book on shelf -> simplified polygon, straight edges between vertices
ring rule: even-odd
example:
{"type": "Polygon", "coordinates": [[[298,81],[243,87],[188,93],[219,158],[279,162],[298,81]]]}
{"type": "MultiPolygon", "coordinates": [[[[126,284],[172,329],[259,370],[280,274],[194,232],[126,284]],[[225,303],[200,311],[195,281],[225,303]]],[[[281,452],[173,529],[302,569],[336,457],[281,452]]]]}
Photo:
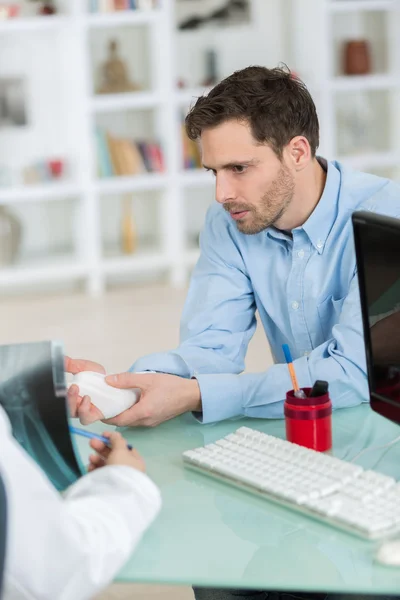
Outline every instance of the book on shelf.
{"type": "Polygon", "coordinates": [[[148,141],[127,139],[114,136],[108,132],[98,128],[96,130],[96,142],[98,162],[98,172],[100,177],[127,176],[139,175],[146,173],[163,172],[165,168],[163,154],[160,144],[148,141]]]}
{"type": "Polygon", "coordinates": [[[89,0],[89,9],[91,13],[107,13],[120,11],[139,10],[150,10],[158,8],[158,0],[89,0]]]}
{"type": "Polygon", "coordinates": [[[186,133],[184,125],[182,125],[182,137],[183,159],[183,163],[184,169],[198,169],[202,168],[202,163],[200,149],[198,143],[194,141],[189,139],[186,133]]]}

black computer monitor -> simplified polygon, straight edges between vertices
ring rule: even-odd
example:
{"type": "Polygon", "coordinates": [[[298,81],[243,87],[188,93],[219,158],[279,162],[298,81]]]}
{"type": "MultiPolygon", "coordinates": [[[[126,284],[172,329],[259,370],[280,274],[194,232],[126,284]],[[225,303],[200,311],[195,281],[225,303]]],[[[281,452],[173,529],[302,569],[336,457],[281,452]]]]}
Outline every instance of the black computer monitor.
{"type": "Polygon", "coordinates": [[[67,399],[67,387],[64,371],[64,354],[61,344],[50,341],[40,341],[18,344],[0,345],[0,404],[9,418],[14,436],[20,444],[42,468],[57,489],[63,490],[76,481],[85,471],[74,439],[69,430],[67,399]]]}
{"type": "Polygon", "coordinates": [[[352,215],[363,323],[371,406],[373,410],[400,425],[400,219],[375,214],[370,212],[358,211],[352,215]]]}

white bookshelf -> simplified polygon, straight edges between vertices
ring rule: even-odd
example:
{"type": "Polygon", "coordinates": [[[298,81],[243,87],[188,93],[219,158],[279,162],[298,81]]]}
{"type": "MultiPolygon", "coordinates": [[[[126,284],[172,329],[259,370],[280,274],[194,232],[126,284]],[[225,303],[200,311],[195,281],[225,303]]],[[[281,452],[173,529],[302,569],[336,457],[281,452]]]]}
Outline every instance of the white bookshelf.
{"type": "Polygon", "coordinates": [[[336,76],[329,80],[328,84],[332,92],[337,91],[357,91],[380,90],[392,90],[397,88],[399,83],[398,79],[396,76],[389,74],[375,74],[377,75],[353,76],[336,76]]]}
{"type": "Polygon", "coordinates": [[[6,188],[0,188],[0,204],[10,204],[43,201],[55,201],[78,196],[81,192],[81,188],[79,185],[71,183],[49,183],[45,184],[41,184],[23,185],[6,188]]]}
{"type": "Polygon", "coordinates": [[[200,254],[200,250],[198,249],[193,249],[187,251],[184,256],[184,260],[185,264],[189,267],[193,267],[196,263],[199,258],[200,254]]]}
{"type": "Polygon", "coordinates": [[[327,8],[332,13],[347,13],[357,11],[380,11],[384,10],[389,11],[396,8],[396,0],[332,0],[327,8]]]}
{"type": "Polygon", "coordinates": [[[143,25],[154,23],[159,18],[163,11],[160,9],[140,11],[142,10],[131,11],[123,11],[94,14],[86,14],[84,24],[88,28],[112,28],[120,26],[143,25]]]}
{"type": "Polygon", "coordinates": [[[50,203],[70,200],[75,203],[78,218],[73,243],[75,250],[70,254],[50,251],[31,260],[22,257],[13,265],[0,269],[0,288],[15,288],[16,292],[32,285],[84,282],[89,293],[96,295],[103,293],[109,280],[140,275],[168,276],[173,285],[184,285],[199,252],[187,246],[182,211],[185,193],[195,186],[213,185],[212,177],[200,171],[186,172],[182,170],[182,152],[179,124],[179,113],[206,90],[202,88],[179,90],[175,88],[176,76],[174,64],[174,0],[162,0],[158,9],[99,14],[88,13],[86,0],[74,0],[68,5],[68,12],[50,17],[20,18],[0,23],[0,35],[58,35],[61,30],[66,51],[67,70],[65,76],[73,84],[71,109],[74,113],[74,124],[78,153],[72,179],[51,183],[0,188],[0,203],[11,208],[17,205],[50,203]],[[145,173],[141,175],[100,178],[97,173],[97,158],[94,137],[94,129],[98,119],[120,119],[127,115],[142,115],[144,110],[151,115],[156,129],[161,131],[166,169],[164,173],[145,173]],[[112,95],[95,95],[91,51],[92,36],[104,32],[111,37],[122,28],[131,31],[133,36],[140,29],[145,28],[150,48],[143,49],[149,54],[148,66],[151,87],[143,91],[112,95]],[[115,198],[116,207],[121,204],[120,198],[133,194],[157,194],[157,202],[160,231],[154,247],[139,243],[137,250],[127,256],[117,249],[110,256],[103,243],[100,203],[103,197],[115,198]]]}
{"type": "Polygon", "coordinates": [[[0,286],[6,288],[11,286],[20,287],[24,287],[27,285],[35,285],[78,281],[86,279],[89,275],[88,265],[77,257],[70,254],[54,254],[51,256],[39,257],[25,261],[16,266],[0,269],[0,286]]]}
{"type": "Polygon", "coordinates": [[[97,180],[94,185],[98,194],[124,194],[148,190],[161,190],[167,187],[169,180],[168,176],[163,174],[146,174],[142,175],[111,177],[97,180]]]}
{"type": "Polygon", "coordinates": [[[197,98],[203,95],[203,94],[207,94],[210,89],[208,88],[204,88],[198,87],[200,88],[193,88],[177,90],[175,94],[175,102],[184,108],[188,107],[197,100],[197,98]]]}
{"type": "Polygon", "coordinates": [[[179,174],[180,181],[182,185],[186,187],[190,187],[208,184],[212,185],[214,182],[213,174],[200,169],[193,169],[191,170],[181,171],[179,174]]]}
{"type": "Polygon", "coordinates": [[[358,170],[375,168],[382,169],[394,169],[399,167],[400,163],[400,155],[393,152],[382,152],[378,153],[368,153],[350,156],[346,160],[347,164],[353,168],[358,170]]]}
{"type": "MultiPolygon", "coordinates": [[[[51,17],[24,18],[0,22],[0,44],[7,39],[53,40],[63,48],[63,57],[57,68],[69,82],[68,103],[59,119],[70,117],[73,161],[70,178],[49,184],[0,188],[0,204],[14,208],[71,203],[75,222],[70,252],[49,251],[31,260],[22,258],[16,264],[0,269],[0,289],[25,289],[35,285],[84,282],[88,293],[101,295],[113,281],[166,277],[172,285],[184,285],[199,256],[199,250],[195,246],[195,228],[187,222],[192,213],[201,214],[212,197],[215,182],[212,174],[198,169],[184,170],[180,127],[182,114],[208,89],[200,86],[181,89],[176,87],[179,74],[176,66],[179,58],[174,19],[175,0],[160,0],[160,8],[150,11],[131,11],[101,14],[89,14],[86,0],[72,0],[64,4],[67,12],[51,17]],[[115,122],[115,126],[130,133],[133,122],[141,131],[149,121],[155,131],[160,132],[166,167],[164,173],[145,173],[140,175],[99,178],[94,133],[96,123],[115,122]],[[97,35],[106,40],[122,30],[128,30],[133,37],[139,32],[145,31],[143,51],[149,83],[142,91],[116,95],[94,95],[92,47],[97,35]],[[150,199],[156,207],[157,235],[153,245],[139,241],[136,252],[127,255],[117,249],[111,255],[107,252],[104,230],[107,224],[101,207],[107,202],[108,210],[121,210],[122,198],[132,194],[143,211],[150,199]],[[190,204],[202,200],[205,204],[196,212],[190,204]]],[[[399,85],[400,34],[399,20],[400,0],[282,0],[276,7],[281,16],[289,48],[285,54],[265,64],[273,66],[283,59],[304,78],[316,100],[321,126],[321,155],[343,160],[355,168],[371,170],[395,170],[400,164],[399,85]],[[353,94],[380,95],[385,99],[383,114],[393,115],[392,124],[387,133],[387,142],[342,157],[338,150],[338,99],[348,97],[351,104],[353,94]],[[350,77],[342,75],[335,65],[337,24],[360,20],[359,35],[366,13],[384,24],[382,40],[387,46],[387,64],[368,76],[350,77]]],[[[254,28],[263,34],[262,18],[258,17],[254,28]]],[[[265,62],[265,53],[260,51],[259,64],[265,62]]],[[[265,0],[257,0],[264,11],[265,0]]]]}
{"type": "Polygon", "coordinates": [[[0,21],[0,35],[24,33],[36,33],[38,34],[65,28],[71,25],[71,19],[69,16],[59,15],[51,15],[53,16],[39,17],[14,18],[9,20],[0,21]]]}
{"type": "Polygon", "coordinates": [[[166,270],[169,266],[168,258],[159,251],[153,250],[149,250],[147,251],[140,251],[130,256],[107,258],[103,261],[102,266],[103,273],[106,275],[126,274],[146,272],[150,270],[166,270]]]}
{"type": "Polygon", "coordinates": [[[91,108],[93,112],[107,112],[129,110],[139,110],[155,108],[164,102],[161,94],[159,94],[148,92],[133,92],[135,93],[130,93],[114,95],[102,95],[92,97],[90,102],[91,108]]]}
{"type": "Polygon", "coordinates": [[[316,101],[321,126],[320,153],[328,157],[335,158],[357,169],[373,171],[389,171],[398,169],[400,154],[398,96],[400,88],[400,65],[399,60],[400,0],[304,0],[300,3],[292,0],[285,7],[290,7],[291,23],[290,64],[306,82],[316,101]],[[369,106],[371,118],[365,129],[372,135],[375,126],[375,138],[363,147],[345,152],[341,150],[343,138],[346,134],[346,128],[340,120],[343,113],[358,104],[369,106]],[[343,45],[346,39],[361,39],[369,40],[372,57],[372,74],[353,76],[343,75],[343,45]],[[372,22],[374,25],[374,38],[370,39],[372,22]],[[386,122],[387,127],[376,125],[379,117],[379,125],[386,122]]]}

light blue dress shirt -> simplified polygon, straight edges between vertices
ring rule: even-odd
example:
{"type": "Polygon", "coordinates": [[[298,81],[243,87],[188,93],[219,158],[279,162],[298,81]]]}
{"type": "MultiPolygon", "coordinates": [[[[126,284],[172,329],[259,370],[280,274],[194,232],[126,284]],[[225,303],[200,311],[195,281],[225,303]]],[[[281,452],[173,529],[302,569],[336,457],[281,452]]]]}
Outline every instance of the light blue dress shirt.
{"type": "Polygon", "coordinates": [[[174,374],[187,378],[196,377],[200,386],[203,410],[201,420],[206,423],[242,415],[261,418],[283,417],[283,403],[286,393],[292,386],[281,345],[287,343],[291,350],[300,387],[310,387],[316,379],[328,380],[334,408],[351,406],[368,400],[366,366],[351,216],[354,210],[366,210],[400,217],[400,186],[386,179],[348,169],[338,162],[329,162],[323,196],[304,225],[293,230],[291,236],[272,228],[255,235],[246,235],[240,232],[228,213],[217,202],[209,209],[200,242],[201,254],[193,273],[182,317],[179,347],[171,352],[151,354],[136,361],[131,371],[151,370],[174,374]],[[242,374],[248,344],[255,331],[257,310],[272,350],[275,364],[261,373],[242,374]]]}

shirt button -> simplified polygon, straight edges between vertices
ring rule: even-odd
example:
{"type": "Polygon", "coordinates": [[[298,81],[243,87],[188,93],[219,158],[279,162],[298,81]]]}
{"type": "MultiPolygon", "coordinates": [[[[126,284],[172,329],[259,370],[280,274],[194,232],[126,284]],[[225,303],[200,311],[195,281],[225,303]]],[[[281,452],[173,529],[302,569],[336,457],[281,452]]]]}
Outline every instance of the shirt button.
{"type": "Polygon", "coordinates": [[[320,249],[322,249],[324,245],[322,241],[320,240],[318,240],[317,244],[317,248],[320,249]]]}
{"type": "Polygon", "coordinates": [[[311,354],[310,353],[309,351],[305,351],[303,354],[304,357],[307,357],[311,354]]]}
{"type": "Polygon", "coordinates": [[[303,258],[305,253],[304,254],[304,250],[299,250],[297,254],[299,258],[303,258]]]}
{"type": "Polygon", "coordinates": [[[291,305],[294,310],[297,310],[299,307],[299,303],[297,301],[293,301],[291,305]]]}

